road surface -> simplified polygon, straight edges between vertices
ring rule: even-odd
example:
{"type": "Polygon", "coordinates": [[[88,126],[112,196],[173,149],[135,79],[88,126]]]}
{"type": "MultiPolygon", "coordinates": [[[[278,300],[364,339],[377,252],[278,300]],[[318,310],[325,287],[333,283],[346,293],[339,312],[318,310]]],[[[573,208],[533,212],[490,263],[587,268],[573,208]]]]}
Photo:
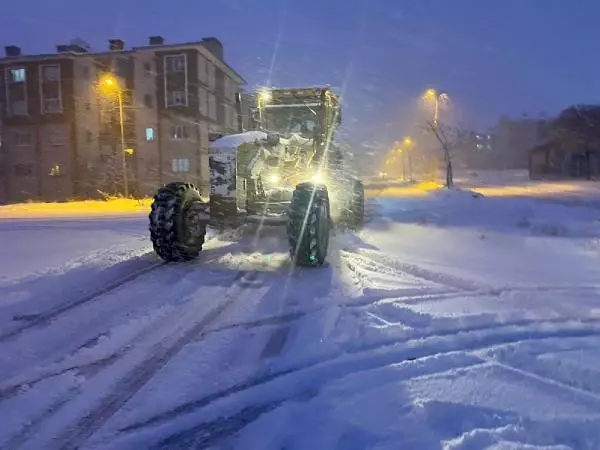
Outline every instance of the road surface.
{"type": "Polygon", "coordinates": [[[284,231],[248,228],[234,236],[212,236],[199,260],[184,264],[163,264],[150,252],[144,215],[109,219],[0,221],[1,234],[10,237],[0,255],[3,266],[0,297],[0,448],[131,449],[147,448],[374,449],[481,449],[592,449],[600,444],[600,211],[591,205],[556,204],[520,196],[474,196],[469,191],[429,192],[420,196],[395,190],[368,201],[369,221],[361,232],[335,233],[327,265],[318,269],[293,269],[288,260],[284,231]]]}

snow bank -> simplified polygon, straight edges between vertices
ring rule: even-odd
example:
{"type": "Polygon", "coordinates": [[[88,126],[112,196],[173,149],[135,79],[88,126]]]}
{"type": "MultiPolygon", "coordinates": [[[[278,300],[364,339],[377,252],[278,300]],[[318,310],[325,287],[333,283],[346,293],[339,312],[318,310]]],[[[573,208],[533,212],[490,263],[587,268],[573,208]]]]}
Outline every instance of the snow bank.
{"type": "Polygon", "coordinates": [[[40,218],[51,217],[56,218],[79,217],[89,217],[114,216],[140,214],[146,214],[149,212],[152,199],[147,198],[138,200],[132,199],[114,199],[106,201],[75,201],[60,203],[38,203],[36,202],[5,205],[0,206],[0,219],[17,219],[40,218]]]}
{"type": "Polygon", "coordinates": [[[442,200],[449,201],[459,201],[463,199],[479,198],[483,197],[483,194],[472,190],[454,187],[449,189],[442,189],[431,191],[432,195],[442,200]]]}
{"type": "Polygon", "coordinates": [[[551,201],[534,195],[498,195],[479,188],[467,189],[458,187],[451,189],[418,186],[405,188],[387,189],[380,193],[374,193],[381,213],[388,221],[440,227],[463,227],[484,233],[492,231],[555,237],[575,237],[600,238],[600,209],[595,205],[593,195],[583,196],[576,200],[565,197],[559,197],[551,201]]]}

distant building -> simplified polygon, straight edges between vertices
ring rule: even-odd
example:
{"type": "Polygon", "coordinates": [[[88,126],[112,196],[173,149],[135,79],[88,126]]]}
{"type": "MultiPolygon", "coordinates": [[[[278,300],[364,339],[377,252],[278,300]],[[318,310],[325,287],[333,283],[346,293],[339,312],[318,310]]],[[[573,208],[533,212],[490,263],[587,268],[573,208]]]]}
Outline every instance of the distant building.
{"type": "Polygon", "coordinates": [[[457,165],[464,168],[477,169],[486,169],[493,168],[496,156],[495,139],[495,135],[485,132],[463,131],[458,133],[457,140],[455,147],[454,154],[455,161],[457,165]]]}
{"type": "Polygon", "coordinates": [[[600,151],[599,147],[592,149],[583,149],[574,147],[562,146],[558,143],[552,141],[547,143],[539,145],[531,149],[529,153],[529,171],[530,179],[600,179],[600,151]]]}
{"type": "Polygon", "coordinates": [[[496,160],[495,164],[497,169],[527,169],[529,161],[529,150],[534,147],[543,143],[547,140],[550,120],[546,119],[531,119],[527,118],[519,119],[511,119],[503,115],[493,130],[493,134],[495,137],[495,148],[496,160]]]}
{"type": "Polygon", "coordinates": [[[236,95],[245,81],[224,61],[223,46],[217,38],[206,38],[197,42],[166,44],[161,36],[151,36],[146,46],[126,48],[124,42],[118,39],[110,40],[108,51],[92,52],[83,41],[74,41],[66,45],[57,45],[55,54],[24,55],[18,46],[6,46],[4,58],[0,58],[0,150],[0,203],[31,199],[62,200],[74,197],[88,197],[120,178],[122,172],[119,110],[114,99],[101,94],[97,84],[104,75],[113,74],[123,91],[125,145],[129,151],[126,156],[129,192],[139,195],[149,195],[161,184],[176,180],[192,181],[207,190],[209,177],[208,156],[209,133],[236,133],[239,128],[236,95]]]}

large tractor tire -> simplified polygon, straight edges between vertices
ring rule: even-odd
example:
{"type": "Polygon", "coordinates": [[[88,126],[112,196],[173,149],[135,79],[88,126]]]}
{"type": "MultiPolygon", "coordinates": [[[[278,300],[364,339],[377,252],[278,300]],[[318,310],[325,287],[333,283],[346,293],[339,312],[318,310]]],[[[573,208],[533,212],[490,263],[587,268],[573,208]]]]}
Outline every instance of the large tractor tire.
{"type": "Polygon", "coordinates": [[[199,191],[194,185],[180,182],[175,182],[162,187],[154,197],[151,213],[149,215],[149,230],[154,250],[159,257],[168,262],[188,261],[196,258],[201,250],[205,240],[206,228],[209,218],[208,207],[202,200],[199,191]]]}
{"type": "Polygon", "coordinates": [[[344,221],[347,227],[353,229],[358,229],[364,224],[364,184],[359,180],[352,180],[350,188],[350,197],[348,201],[347,206],[344,211],[344,221]]]}
{"type": "Polygon", "coordinates": [[[330,222],[330,208],[328,192],[325,186],[312,183],[302,183],[296,186],[292,199],[288,215],[288,222],[287,231],[291,257],[294,264],[301,266],[320,266],[325,262],[329,244],[330,222]]]}

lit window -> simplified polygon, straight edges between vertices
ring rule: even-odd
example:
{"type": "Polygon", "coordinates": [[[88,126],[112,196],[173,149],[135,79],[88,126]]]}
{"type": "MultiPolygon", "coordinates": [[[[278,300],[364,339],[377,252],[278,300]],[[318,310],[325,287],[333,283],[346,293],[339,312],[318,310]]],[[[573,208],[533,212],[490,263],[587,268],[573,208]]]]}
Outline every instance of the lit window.
{"type": "Polygon", "coordinates": [[[172,171],[175,172],[189,172],[189,159],[185,158],[181,158],[177,159],[173,159],[172,162],[172,171]]]}
{"type": "Polygon", "coordinates": [[[145,133],[146,141],[153,141],[155,138],[155,133],[153,128],[149,127],[150,128],[146,128],[145,133]]]}
{"type": "Polygon", "coordinates": [[[16,83],[19,82],[24,82],[26,78],[25,68],[14,68],[16,69],[11,69],[11,80],[16,83]]]}
{"type": "Polygon", "coordinates": [[[477,147],[478,149],[482,149],[483,148],[483,144],[477,144],[477,147]]]}
{"type": "Polygon", "coordinates": [[[61,174],[61,169],[60,165],[56,164],[51,167],[49,172],[49,176],[60,176],[61,174]]]}

